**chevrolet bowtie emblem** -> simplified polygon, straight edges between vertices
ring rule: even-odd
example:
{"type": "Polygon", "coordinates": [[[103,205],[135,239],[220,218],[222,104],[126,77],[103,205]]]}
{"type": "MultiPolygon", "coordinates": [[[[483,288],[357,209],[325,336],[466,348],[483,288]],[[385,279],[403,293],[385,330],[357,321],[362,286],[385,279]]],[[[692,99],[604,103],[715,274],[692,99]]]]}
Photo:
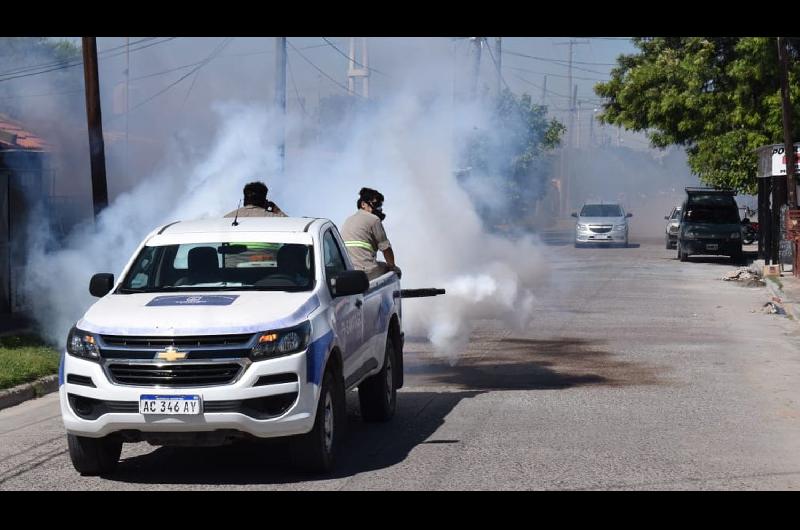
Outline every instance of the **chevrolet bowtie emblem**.
{"type": "Polygon", "coordinates": [[[165,360],[170,362],[186,358],[188,352],[182,351],[177,351],[174,347],[170,346],[163,351],[158,352],[156,355],[156,359],[165,360]]]}

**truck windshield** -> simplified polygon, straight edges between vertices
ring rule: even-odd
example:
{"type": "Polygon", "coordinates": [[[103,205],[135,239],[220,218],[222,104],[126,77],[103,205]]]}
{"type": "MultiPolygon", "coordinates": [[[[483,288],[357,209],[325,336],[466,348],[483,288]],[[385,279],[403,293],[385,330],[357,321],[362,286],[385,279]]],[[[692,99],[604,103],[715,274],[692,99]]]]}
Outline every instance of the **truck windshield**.
{"type": "Polygon", "coordinates": [[[611,204],[588,204],[583,206],[580,216],[585,217],[622,217],[623,215],[619,205],[611,204]]]}
{"type": "Polygon", "coordinates": [[[123,293],[185,291],[263,290],[286,291],[310,291],[314,285],[313,250],[309,245],[261,242],[235,242],[231,243],[197,243],[144,247],[136,258],[118,292],[123,293]]]}

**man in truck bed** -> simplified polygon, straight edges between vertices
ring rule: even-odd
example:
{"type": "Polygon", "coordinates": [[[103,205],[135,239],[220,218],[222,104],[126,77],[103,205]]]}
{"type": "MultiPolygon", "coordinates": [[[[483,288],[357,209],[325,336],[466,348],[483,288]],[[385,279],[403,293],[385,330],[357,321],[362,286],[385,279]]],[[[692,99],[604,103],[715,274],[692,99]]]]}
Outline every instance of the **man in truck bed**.
{"type": "Polygon", "coordinates": [[[374,279],[392,270],[399,274],[400,270],[395,263],[393,251],[381,221],[386,217],[382,210],[384,196],[376,190],[368,188],[361,188],[357,202],[357,212],[346,220],[341,231],[348,253],[355,268],[366,272],[370,280],[374,279]],[[378,249],[383,252],[386,262],[378,262],[376,258],[378,249]]]}

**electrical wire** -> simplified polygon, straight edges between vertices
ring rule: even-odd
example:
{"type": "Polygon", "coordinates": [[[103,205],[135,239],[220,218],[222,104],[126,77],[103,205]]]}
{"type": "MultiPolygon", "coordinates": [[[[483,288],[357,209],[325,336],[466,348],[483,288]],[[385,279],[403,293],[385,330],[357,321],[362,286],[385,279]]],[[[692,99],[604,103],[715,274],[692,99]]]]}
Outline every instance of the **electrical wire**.
{"type": "MultiPolygon", "coordinates": [[[[553,63],[565,67],[569,68],[569,62],[561,60],[534,56],[504,49],[502,53],[526,58],[536,60],[553,63]]],[[[601,75],[608,75],[608,73],[574,66],[575,60],[572,66],[573,69],[601,75]]],[[[605,64],[609,66],[615,66],[615,64],[605,64]]]]}
{"type": "Polygon", "coordinates": [[[357,61],[353,58],[351,59],[349,55],[346,54],[337,47],[326,38],[325,37],[321,37],[326,43],[340,54],[360,67],[383,75],[387,77],[391,78],[391,76],[381,71],[371,67],[365,66],[357,61]]]}
{"type": "MultiPolygon", "coordinates": [[[[72,62],[74,59],[72,60],[62,60],[19,68],[15,70],[11,70],[4,72],[0,72],[0,77],[10,75],[21,73],[24,73],[42,68],[47,68],[64,65],[72,62]]],[[[126,47],[128,45],[123,45],[101,51],[98,51],[98,57],[102,56],[118,49],[126,47]]],[[[155,37],[148,37],[130,44],[134,45],[155,39],[155,37]]]]}
{"type": "Polygon", "coordinates": [[[298,103],[302,111],[306,118],[311,118],[306,110],[305,105],[303,101],[300,97],[300,95],[293,75],[293,71],[291,65],[291,61],[286,61],[289,72],[292,85],[295,91],[298,103]]]}
{"type": "Polygon", "coordinates": [[[287,38],[287,42],[292,49],[302,58],[307,62],[315,69],[329,80],[344,90],[349,94],[356,95],[363,98],[364,96],[360,94],[356,93],[352,93],[346,86],[340,83],[334,79],[301,53],[287,38]]]}
{"type": "Polygon", "coordinates": [[[200,64],[191,71],[177,79],[177,80],[152,95],[135,106],[129,109],[129,111],[136,110],[172,88],[202,68],[214,58],[229,44],[234,40],[234,37],[228,37],[221,42],[211,53],[207,58],[200,62],[200,64]]]}
{"type": "MultiPolygon", "coordinates": [[[[69,68],[83,64],[83,58],[65,63],[60,63],[60,66],[55,66],[28,73],[7,76],[7,77],[0,78],[0,82],[10,81],[11,80],[39,75],[50,72],[69,68]]],[[[178,37],[171,37],[160,41],[141,46],[129,51],[138,51],[160,44],[164,43],[177,38],[178,37]]],[[[104,56],[103,59],[107,59],[119,56],[127,53],[127,50],[104,56]]]]}

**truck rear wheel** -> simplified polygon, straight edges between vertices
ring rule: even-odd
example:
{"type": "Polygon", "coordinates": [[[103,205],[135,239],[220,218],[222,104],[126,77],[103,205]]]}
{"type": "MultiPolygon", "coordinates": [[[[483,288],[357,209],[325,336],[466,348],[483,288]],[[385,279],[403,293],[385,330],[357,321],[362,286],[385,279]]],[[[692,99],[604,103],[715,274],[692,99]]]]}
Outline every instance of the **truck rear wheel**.
{"type": "Polygon", "coordinates": [[[332,371],[328,369],[324,375],[319,399],[316,411],[314,426],[310,432],[300,436],[291,443],[291,453],[294,466],[303,470],[314,473],[328,473],[333,470],[342,432],[344,404],[332,371]]]}
{"type": "Polygon", "coordinates": [[[361,414],[363,419],[368,422],[382,422],[387,421],[393,417],[396,407],[396,393],[394,369],[396,365],[394,345],[390,335],[386,343],[384,363],[381,371],[365,380],[359,385],[358,390],[361,414]]]}
{"type": "Polygon", "coordinates": [[[87,476],[106,475],[114,471],[118,463],[122,447],[122,440],[112,435],[101,438],[91,438],[68,434],[68,447],[71,460],[74,467],[81,475],[87,476]]]}

